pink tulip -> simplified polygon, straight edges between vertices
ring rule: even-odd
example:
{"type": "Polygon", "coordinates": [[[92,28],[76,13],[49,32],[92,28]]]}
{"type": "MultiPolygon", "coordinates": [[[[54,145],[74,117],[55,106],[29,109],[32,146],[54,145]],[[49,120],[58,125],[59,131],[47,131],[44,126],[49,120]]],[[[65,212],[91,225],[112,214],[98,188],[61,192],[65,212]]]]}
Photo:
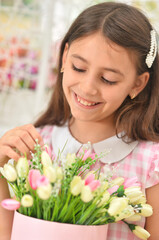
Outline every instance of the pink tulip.
{"type": "Polygon", "coordinates": [[[39,179],[41,178],[41,174],[39,170],[37,170],[33,169],[29,171],[29,177],[28,175],[29,181],[29,183],[32,189],[36,190],[38,186],[37,184],[39,179]]]}
{"type": "Polygon", "coordinates": [[[129,178],[124,181],[123,186],[124,184],[124,189],[128,188],[129,187],[140,186],[141,188],[141,184],[138,182],[138,178],[136,177],[131,177],[133,178],[129,178]]]}
{"type": "Polygon", "coordinates": [[[44,185],[48,185],[49,184],[49,180],[46,176],[42,175],[42,177],[41,175],[39,179],[37,179],[37,187],[44,186],[44,185]]]}
{"type": "Polygon", "coordinates": [[[117,191],[119,187],[118,185],[114,185],[114,186],[108,189],[107,191],[108,191],[110,195],[117,191]]]}
{"type": "Polygon", "coordinates": [[[90,148],[89,150],[85,150],[84,156],[83,156],[82,160],[84,160],[84,161],[89,157],[90,157],[91,152],[90,148]]]}
{"type": "Polygon", "coordinates": [[[99,180],[95,180],[95,175],[94,174],[90,174],[85,180],[85,185],[89,186],[91,190],[92,191],[96,190],[100,185],[100,181],[99,180]]]}
{"type": "Polygon", "coordinates": [[[14,199],[6,199],[2,201],[1,204],[2,207],[8,210],[18,210],[16,209],[20,208],[20,202],[14,199]]]}
{"type": "Polygon", "coordinates": [[[89,184],[88,185],[92,191],[96,190],[100,185],[100,181],[98,180],[94,180],[89,184]]]}
{"type": "Polygon", "coordinates": [[[92,174],[88,175],[88,176],[85,180],[85,185],[87,185],[95,179],[95,175],[93,174],[92,174]]]}
{"type": "Polygon", "coordinates": [[[91,160],[95,159],[95,155],[97,154],[93,153],[92,154],[91,153],[89,157],[93,159],[91,160]]]}

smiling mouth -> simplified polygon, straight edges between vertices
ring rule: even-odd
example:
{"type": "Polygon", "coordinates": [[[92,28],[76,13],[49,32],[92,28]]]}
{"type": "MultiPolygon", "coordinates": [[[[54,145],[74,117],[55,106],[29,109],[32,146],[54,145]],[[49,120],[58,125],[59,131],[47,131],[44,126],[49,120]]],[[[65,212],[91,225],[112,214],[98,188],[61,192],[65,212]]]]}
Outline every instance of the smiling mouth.
{"type": "Polygon", "coordinates": [[[93,106],[100,104],[98,103],[100,102],[95,102],[87,101],[87,100],[80,97],[76,94],[75,95],[76,97],[78,102],[83,105],[86,106],[90,106],[88,107],[93,106]]]}

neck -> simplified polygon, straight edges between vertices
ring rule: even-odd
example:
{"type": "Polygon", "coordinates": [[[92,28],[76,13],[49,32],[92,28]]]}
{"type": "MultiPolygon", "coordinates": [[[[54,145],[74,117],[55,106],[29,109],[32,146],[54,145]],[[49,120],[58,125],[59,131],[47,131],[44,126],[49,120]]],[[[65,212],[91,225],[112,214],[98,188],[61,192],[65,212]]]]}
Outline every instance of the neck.
{"type": "Polygon", "coordinates": [[[114,125],[111,120],[109,123],[98,122],[80,121],[72,119],[71,118],[70,125],[70,131],[74,138],[75,137],[79,142],[83,143],[87,143],[89,141],[92,143],[96,143],[106,139],[115,135],[116,134],[115,129],[115,125],[114,125]]]}

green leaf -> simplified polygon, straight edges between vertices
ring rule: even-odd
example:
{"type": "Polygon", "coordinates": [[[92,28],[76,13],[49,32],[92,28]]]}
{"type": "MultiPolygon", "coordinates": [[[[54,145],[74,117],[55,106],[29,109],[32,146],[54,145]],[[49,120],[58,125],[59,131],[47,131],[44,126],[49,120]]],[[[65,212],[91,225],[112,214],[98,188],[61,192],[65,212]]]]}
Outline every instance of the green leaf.
{"type": "Polygon", "coordinates": [[[124,186],[123,185],[119,186],[119,187],[117,191],[117,196],[119,197],[123,197],[124,195],[124,186]]]}

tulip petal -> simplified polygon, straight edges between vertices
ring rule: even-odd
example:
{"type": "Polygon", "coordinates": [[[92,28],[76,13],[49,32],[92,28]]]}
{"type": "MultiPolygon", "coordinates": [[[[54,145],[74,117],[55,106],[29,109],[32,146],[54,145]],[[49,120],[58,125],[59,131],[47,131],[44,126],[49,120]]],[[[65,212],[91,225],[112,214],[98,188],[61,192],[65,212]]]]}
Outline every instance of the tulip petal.
{"type": "Polygon", "coordinates": [[[6,199],[2,201],[1,204],[2,207],[8,210],[17,210],[20,206],[20,202],[14,199],[6,199]]]}
{"type": "Polygon", "coordinates": [[[83,160],[85,161],[90,155],[91,153],[91,149],[87,150],[86,150],[82,159],[83,160]]]}
{"type": "Polygon", "coordinates": [[[32,189],[36,190],[38,186],[37,185],[37,181],[40,179],[41,175],[40,171],[35,169],[33,169],[29,171],[29,177],[28,175],[29,181],[29,183],[32,189]]]}
{"type": "Polygon", "coordinates": [[[91,183],[95,178],[95,175],[94,174],[90,174],[89,176],[88,174],[88,178],[87,176],[85,180],[85,185],[87,185],[91,183]]]}
{"type": "Polygon", "coordinates": [[[108,191],[110,195],[117,191],[119,187],[118,185],[114,185],[114,186],[108,189],[107,191],[108,191]]]}
{"type": "Polygon", "coordinates": [[[91,191],[93,191],[97,189],[100,185],[100,181],[99,180],[95,180],[88,184],[89,188],[90,186],[91,191]]]}

